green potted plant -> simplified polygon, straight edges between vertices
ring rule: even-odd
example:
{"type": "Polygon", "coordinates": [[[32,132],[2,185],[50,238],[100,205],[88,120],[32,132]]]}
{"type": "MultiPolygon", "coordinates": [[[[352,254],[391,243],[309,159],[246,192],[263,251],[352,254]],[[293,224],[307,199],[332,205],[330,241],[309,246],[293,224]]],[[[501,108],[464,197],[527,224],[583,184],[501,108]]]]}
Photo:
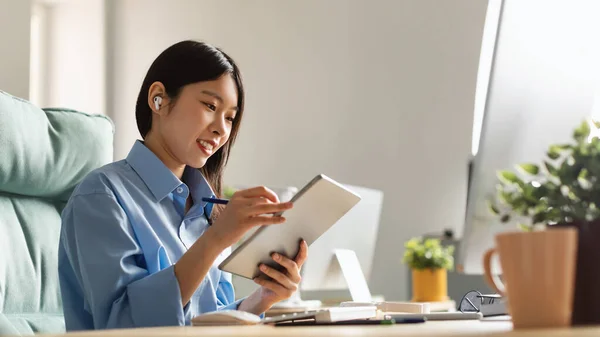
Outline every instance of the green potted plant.
{"type": "Polygon", "coordinates": [[[234,188],[230,186],[226,185],[223,188],[223,197],[226,199],[230,199],[237,190],[237,189],[234,188]]]}
{"type": "Polygon", "coordinates": [[[600,122],[584,121],[574,130],[571,143],[550,145],[545,158],[540,164],[526,163],[517,165],[515,171],[503,170],[498,172],[497,196],[489,204],[491,212],[498,215],[503,223],[516,222],[523,231],[543,230],[561,227],[574,227],[578,229],[578,243],[576,285],[572,320],[574,325],[593,324],[600,324],[600,308],[597,304],[600,300],[600,267],[598,263],[600,252],[597,247],[600,243],[600,140],[597,136],[600,122]]]}
{"type": "Polygon", "coordinates": [[[442,246],[440,239],[416,237],[411,239],[405,243],[405,250],[402,262],[409,266],[412,272],[412,288],[413,296],[412,301],[417,302],[433,302],[446,301],[449,299],[447,293],[447,270],[452,270],[454,267],[454,246],[442,246]]]}

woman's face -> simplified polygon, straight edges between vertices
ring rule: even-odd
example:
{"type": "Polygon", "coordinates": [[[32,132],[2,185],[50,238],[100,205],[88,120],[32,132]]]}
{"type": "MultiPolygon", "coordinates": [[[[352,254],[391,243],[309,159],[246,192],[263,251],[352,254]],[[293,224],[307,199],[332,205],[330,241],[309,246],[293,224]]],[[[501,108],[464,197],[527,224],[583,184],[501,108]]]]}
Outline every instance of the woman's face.
{"type": "Polygon", "coordinates": [[[203,167],[208,159],[212,155],[228,141],[238,109],[237,106],[238,96],[234,80],[228,73],[215,80],[190,84],[183,87],[178,98],[171,103],[170,110],[166,104],[163,113],[159,113],[157,127],[166,149],[177,163],[197,168],[203,167]]]}

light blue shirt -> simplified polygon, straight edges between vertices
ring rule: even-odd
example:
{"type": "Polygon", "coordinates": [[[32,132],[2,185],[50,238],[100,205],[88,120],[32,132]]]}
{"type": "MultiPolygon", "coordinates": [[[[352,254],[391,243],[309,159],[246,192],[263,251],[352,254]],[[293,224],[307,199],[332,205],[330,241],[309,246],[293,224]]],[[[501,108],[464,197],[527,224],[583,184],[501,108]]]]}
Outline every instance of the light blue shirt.
{"type": "Polygon", "coordinates": [[[207,219],[213,206],[200,201],[202,197],[215,197],[201,172],[186,166],[182,182],[141,142],[137,140],[126,159],[109,164],[93,171],[77,186],[63,212],[59,249],[59,277],[67,331],[78,330],[158,326],[189,325],[191,318],[202,313],[226,309],[236,309],[241,301],[234,301],[234,291],[231,281],[231,274],[220,271],[216,266],[231,252],[229,248],[221,254],[199,286],[186,306],[182,306],[179,285],[174,273],[174,263],[187,251],[209,226],[207,219]],[[185,201],[190,194],[194,205],[184,214],[185,201]]]}

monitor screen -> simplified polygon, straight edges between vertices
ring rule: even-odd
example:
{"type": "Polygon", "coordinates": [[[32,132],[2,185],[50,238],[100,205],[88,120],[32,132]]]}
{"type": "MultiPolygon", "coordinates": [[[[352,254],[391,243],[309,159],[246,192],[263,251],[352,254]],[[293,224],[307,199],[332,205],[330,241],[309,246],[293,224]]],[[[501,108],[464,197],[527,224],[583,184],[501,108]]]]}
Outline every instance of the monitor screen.
{"type": "Polygon", "coordinates": [[[574,129],[585,119],[591,117],[599,87],[600,73],[600,22],[597,15],[600,11],[600,1],[530,1],[506,0],[501,2],[490,1],[490,5],[500,3],[500,9],[495,16],[487,15],[485,31],[491,33],[483,36],[481,63],[486,64],[485,54],[490,55],[488,68],[480,66],[477,89],[482,91],[482,119],[480,135],[472,161],[465,225],[457,255],[458,270],[468,274],[482,274],[482,254],[494,245],[494,235],[499,232],[519,230],[515,222],[503,223],[489,209],[487,201],[496,197],[497,174],[498,170],[510,169],[516,172],[515,165],[522,163],[541,163],[550,145],[569,142],[574,129]]]}

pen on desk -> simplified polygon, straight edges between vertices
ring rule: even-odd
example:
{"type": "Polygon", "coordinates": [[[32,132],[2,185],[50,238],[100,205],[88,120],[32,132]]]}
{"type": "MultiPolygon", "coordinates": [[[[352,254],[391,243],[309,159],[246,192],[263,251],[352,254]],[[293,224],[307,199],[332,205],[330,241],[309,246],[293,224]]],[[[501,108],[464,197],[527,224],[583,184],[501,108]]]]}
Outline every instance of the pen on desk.
{"type": "Polygon", "coordinates": [[[417,317],[413,318],[391,318],[398,324],[402,324],[421,323],[425,323],[426,321],[426,319],[424,318],[420,318],[417,317]]]}
{"type": "Polygon", "coordinates": [[[204,198],[203,196],[202,201],[210,203],[218,204],[222,204],[224,205],[228,204],[228,200],[227,199],[211,198],[204,198]]]}
{"type": "Polygon", "coordinates": [[[396,321],[392,319],[377,320],[365,319],[359,319],[355,320],[340,321],[326,322],[317,322],[309,320],[310,321],[292,321],[278,322],[273,325],[277,327],[294,326],[316,326],[339,325],[392,325],[396,323],[396,321]]]}
{"type": "Polygon", "coordinates": [[[332,322],[332,325],[389,325],[394,324],[397,322],[393,319],[374,320],[370,319],[358,319],[356,320],[340,321],[336,322],[332,322]]]}
{"type": "Polygon", "coordinates": [[[391,320],[395,320],[395,322],[399,324],[418,323],[425,323],[427,318],[423,317],[418,317],[406,315],[385,315],[384,318],[387,319],[391,320]]]}

